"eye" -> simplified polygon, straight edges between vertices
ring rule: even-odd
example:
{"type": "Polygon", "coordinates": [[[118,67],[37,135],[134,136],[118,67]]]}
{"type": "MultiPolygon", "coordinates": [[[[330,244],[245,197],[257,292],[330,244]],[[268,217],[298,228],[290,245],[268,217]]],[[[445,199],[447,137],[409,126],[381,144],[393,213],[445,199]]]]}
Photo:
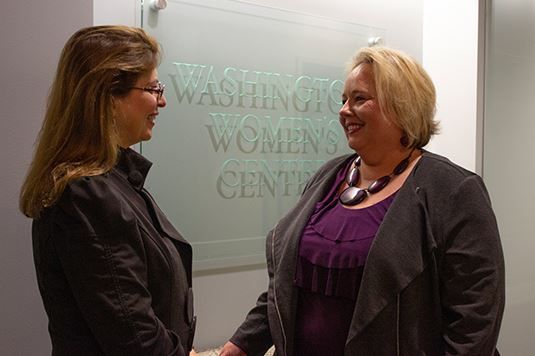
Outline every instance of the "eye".
{"type": "Polygon", "coordinates": [[[344,104],[345,106],[346,101],[347,103],[347,98],[342,98],[342,102],[341,100],[343,106],[344,104]]]}

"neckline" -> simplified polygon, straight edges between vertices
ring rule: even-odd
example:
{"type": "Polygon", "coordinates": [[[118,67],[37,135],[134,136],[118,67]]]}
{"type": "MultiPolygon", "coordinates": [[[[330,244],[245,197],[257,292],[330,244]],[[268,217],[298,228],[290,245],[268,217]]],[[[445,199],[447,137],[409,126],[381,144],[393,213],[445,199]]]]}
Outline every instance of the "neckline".
{"type": "Polygon", "coordinates": [[[427,156],[428,151],[424,149],[418,149],[420,154],[411,161],[409,163],[406,170],[410,170],[404,180],[399,187],[386,196],[380,200],[370,205],[362,206],[358,206],[364,204],[359,204],[351,206],[343,205],[339,200],[340,193],[341,188],[345,182],[345,178],[350,170],[353,163],[358,157],[358,154],[354,154],[349,156],[346,160],[345,168],[338,174],[341,175],[341,181],[336,186],[336,194],[334,199],[337,201],[337,204],[341,204],[344,209],[351,210],[359,210],[368,208],[373,206],[399,193],[404,186],[408,180],[410,180],[415,171],[421,163],[421,159],[427,156]]]}
{"type": "Polygon", "coordinates": [[[366,205],[359,208],[359,204],[354,205],[350,206],[345,205],[339,201],[338,197],[336,197],[336,204],[340,206],[342,209],[350,211],[363,211],[368,209],[373,208],[389,199],[393,199],[392,200],[391,204],[394,200],[401,187],[391,193],[380,200],[370,205],[366,205]]]}
{"type": "Polygon", "coordinates": [[[355,206],[367,200],[371,196],[381,191],[389,185],[393,178],[402,174],[408,167],[411,161],[410,160],[415,148],[412,148],[408,155],[395,166],[390,174],[378,177],[365,188],[359,188],[358,184],[361,180],[360,166],[362,161],[361,156],[358,156],[353,163],[345,178],[345,182],[347,186],[339,195],[339,200],[343,205],[350,206],[355,206]]]}

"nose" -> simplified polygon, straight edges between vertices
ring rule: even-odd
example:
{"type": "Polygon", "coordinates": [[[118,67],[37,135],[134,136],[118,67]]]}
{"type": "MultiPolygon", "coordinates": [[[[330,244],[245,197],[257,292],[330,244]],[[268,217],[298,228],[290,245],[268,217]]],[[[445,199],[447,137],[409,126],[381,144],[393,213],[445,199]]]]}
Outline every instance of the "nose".
{"type": "Polygon", "coordinates": [[[159,98],[157,105],[159,106],[157,107],[162,107],[162,108],[166,106],[167,103],[166,98],[164,94],[163,93],[160,99],[159,98]]]}
{"type": "Polygon", "coordinates": [[[339,111],[339,117],[342,118],[350,113],[349,108],[348,100],[346,100],[343,104],[339,111]]]}

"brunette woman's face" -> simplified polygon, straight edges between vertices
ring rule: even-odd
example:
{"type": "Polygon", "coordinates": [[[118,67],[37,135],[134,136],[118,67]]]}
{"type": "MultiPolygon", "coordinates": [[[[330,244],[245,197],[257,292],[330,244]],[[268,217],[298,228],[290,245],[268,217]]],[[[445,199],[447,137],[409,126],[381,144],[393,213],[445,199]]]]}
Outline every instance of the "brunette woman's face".
{"type": "Polygon", "coordinates": [[[133,87],[126,96],[115,98],[115,117],[120,146],[125,148],[140,142],[151,139],[152,135],[152,129],[155,124],[156,118],[159,113],[159,108],[166,107],[166,100],[164,96],[159,97],[158,93],[142,89],[154,89],[158,87],[158,74],[156,69],[140,76],[133,87]]]}

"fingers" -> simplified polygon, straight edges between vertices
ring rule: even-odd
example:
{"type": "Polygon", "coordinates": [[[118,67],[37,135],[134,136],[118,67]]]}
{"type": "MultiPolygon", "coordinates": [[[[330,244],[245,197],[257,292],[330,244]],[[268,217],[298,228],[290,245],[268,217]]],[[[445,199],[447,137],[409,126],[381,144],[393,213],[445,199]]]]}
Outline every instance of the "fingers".
{"type": "Polygon", "coordinates": [[[224,345],[219,354],[219,356],[247,356],[246,353],[237,346],[231,342],[229,341],[224,345]]]}

